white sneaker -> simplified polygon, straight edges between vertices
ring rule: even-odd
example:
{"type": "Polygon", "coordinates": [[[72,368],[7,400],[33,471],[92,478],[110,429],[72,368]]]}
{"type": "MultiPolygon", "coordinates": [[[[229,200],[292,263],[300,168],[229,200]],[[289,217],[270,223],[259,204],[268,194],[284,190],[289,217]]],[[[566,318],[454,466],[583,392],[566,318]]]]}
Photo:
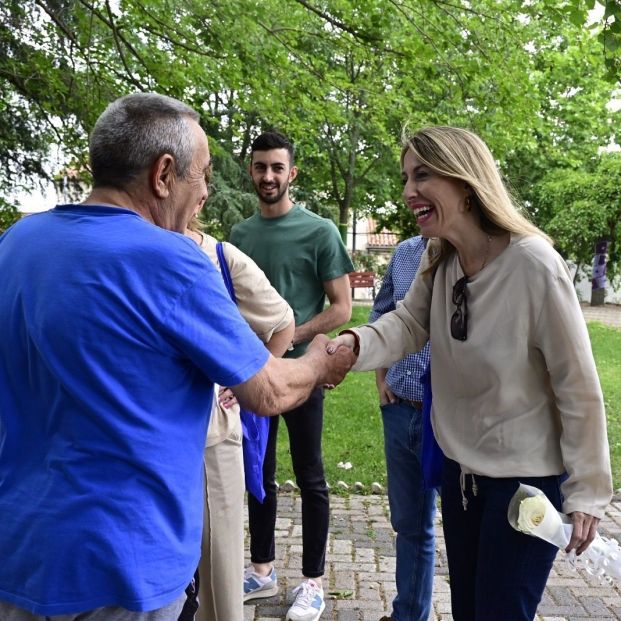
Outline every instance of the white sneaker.
{"type": "Polygon", "coordinates": [[[286,621],[314,621],[318,620],[325,608],[324,595],[323,589],[313,579],[309,579],[302,582],[298,587],[293,590],[293,594],[296,595],[295,601],[289,610],[286,616],[286,621]]]}
{"type": "Polygon", "coordinates": [[[258,598],[266,598],[276,595],[278,591],[277,577],[275,569],[273,566],[269,575],[263,576],[256,574],[252,564],[245,568],[244,575],[244,601],[247,601],[258,598]]]}

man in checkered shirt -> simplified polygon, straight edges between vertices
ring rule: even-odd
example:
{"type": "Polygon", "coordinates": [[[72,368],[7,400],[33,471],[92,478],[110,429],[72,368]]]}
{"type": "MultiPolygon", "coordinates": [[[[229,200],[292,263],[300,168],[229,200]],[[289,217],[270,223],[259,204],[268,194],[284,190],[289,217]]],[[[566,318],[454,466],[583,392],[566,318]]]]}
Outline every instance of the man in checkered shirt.
{"type": "MultiPolygon", "coordinates": [[[[376,380],[384,429],[384,440],[388,482],[388,494],[392,525],[397,534],[396,545],[396,580],[397,594],[394,600],[391,616],[385,616],[379,621],[427,621],[431,607],[435,543],[433,526],[436,492],[424,490],[421,463],[423,387],[420,380],[430,361],[429,342],[420,352],[407,356],[387,369],[376,369],[376,380]]],[[[420,266],[421,258],[426,246],[426,239],[416,236],[399,243],[389,264],[368,322],[373,322],[382,315],[395,309],[397,302],[404,298],[420,266]]]]}

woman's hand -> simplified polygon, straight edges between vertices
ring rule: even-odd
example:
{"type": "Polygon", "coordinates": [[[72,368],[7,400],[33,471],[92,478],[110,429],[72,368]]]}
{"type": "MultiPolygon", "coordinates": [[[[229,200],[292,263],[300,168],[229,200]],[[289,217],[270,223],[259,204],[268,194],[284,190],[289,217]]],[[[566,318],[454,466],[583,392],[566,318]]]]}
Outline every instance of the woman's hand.
{"type": "Polygon", "coordinates": [[[385,379],[388,369],[382,368],[376,370],[376,384],[379,396],[380,406],[396,403],[397,399],[387,384],[385,379]]]}
{"type": "Polygon", "coordinates": [[[585,551],[594,539],[597,533],[597,529],[600,519],[585,513],[576,511],[568,515],[572,519],[573,528],[572,535],[569,543],[565,551],[569,552],[574,549],[578,555],[585,551]]]}
{"type": "Polygon", "coordinates": [[[223,408],[228,409],[232,407],[238,403],[235,396],[229,388],[225,387],[219,387],[218,400],[220,404],[221,404],[223,408]]]}
{"type": "Polygon", "coordinates": [[[356,339],[352,333],[346,333],[338,336],[330,340],[326,345],[326,350],[328,354],[333,354],[337,350],[339,346],[345,346],[354,351],[356,344],[356,339]]]}

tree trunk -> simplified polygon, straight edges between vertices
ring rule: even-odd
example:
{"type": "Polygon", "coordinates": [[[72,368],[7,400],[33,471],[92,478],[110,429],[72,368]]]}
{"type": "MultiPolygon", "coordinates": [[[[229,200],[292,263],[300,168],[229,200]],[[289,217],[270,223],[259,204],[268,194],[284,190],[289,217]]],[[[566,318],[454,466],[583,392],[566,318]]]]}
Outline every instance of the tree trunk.
{"type": "Polygon", "coordinates": [[[608,240],[606,239],[600,239],[595,245],[595,252],[593,262],[593,271],[591,301],[591,306],[599,306],[604,304],[606,289],[606,269],[608,240]]]}

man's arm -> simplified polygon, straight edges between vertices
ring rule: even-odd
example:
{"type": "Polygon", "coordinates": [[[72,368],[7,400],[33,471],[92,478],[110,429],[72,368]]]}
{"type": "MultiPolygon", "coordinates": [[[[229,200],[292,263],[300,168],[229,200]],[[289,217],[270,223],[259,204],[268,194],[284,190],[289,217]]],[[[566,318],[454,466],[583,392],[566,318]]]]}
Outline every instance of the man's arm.
{"type": "MultiPolygon", "coordinates": [[[[278,331],[273,333],[270,339],[265,345],[273,357],[280,358],[289,348],[291,344],[295,328],[294,320],[292,319],[286,327],[278,331]]],[[[218,400],[225,409],[228,409],[238,402],[231,389],[227,387],[221,387],[218,394],[218,400]]]]}
{"type": "Polygon", "coordinates": [[[293,342],[295,344],[309,341],[319,334],[325,334],[349,321],[351,317],[352,307],[351,292],[348,275],[345,274],[337,278],[323,282],[323,287],[330,304],[326,309],[307,322],[296,327],[293,342]]]}
{"type": "Polygon", "coordinates": [[[386,382],[386,376],[389,369],[383,368],[379,368],[375,370],[376,380],[376,384],[380,401],[380,405],[384,405],[391,404],[396,402],[396,397],[386,382]]]}
{"type": "Polygon", "coordinates": [[[248,380],[231,388],[239,403],[244,407],[260,415],[276,415],[292,409],[307,400],[313,388],[317,385],[338,385],[354,363],[355,357],[349,347],[340,347],[330,355],[325,351],[328,338],[324,335],[318,335],[313,341],[304,355],[296,359],[283,359],[270,356],[264,367],[248,380]]]}

